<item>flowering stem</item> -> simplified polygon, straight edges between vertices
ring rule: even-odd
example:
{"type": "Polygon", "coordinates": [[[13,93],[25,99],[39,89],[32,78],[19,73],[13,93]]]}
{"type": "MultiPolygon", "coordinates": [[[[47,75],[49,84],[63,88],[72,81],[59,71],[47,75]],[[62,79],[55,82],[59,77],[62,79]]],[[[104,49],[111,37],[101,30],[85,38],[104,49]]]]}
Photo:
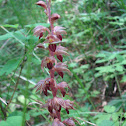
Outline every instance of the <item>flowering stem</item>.
{"type": "MultiPolygon", "coordinates": [[[[48,16],[50,24],[51,31],[51,35],[53,35],[53,31],[54,27],[53,24],[51,20],[51,8],[50,10],[51,4],[51,0],[48,1],[46,0],[47,4],[48,12],[48,16]]],[[[61,121],[61,119],[60,112],[56,111],[57,116],[60,121],[61,121]]],[[[50,71],[50,77],[53,78],[54,78],[54,73],[51,69],[50,71]]],[[[54,56],[53,52],[49,50],[50,55],[54,57],[54,56]]],[[[53,97],[55,97],[54,94],[53,97]]]]}
{"type": "MultiPolygon", "coordinates": [[[[70,118],[67,119],[61,122],[61,117],[60,113],[62,107],[63,108],[66,110],[67,114],[69,114],[69,110],[67,109],[74,109],[73,105],[74,103],[73,101],[67,100],[63,100],[62,98],[58,97],[57,96],[57,91],[59,90],[64,98],[65,94],[66,95],[65,87],[69,88],[68,84],[64,81],[61,82],[57,84],[55,79],[54,78],[54,74],[56,71],[58,75],[63,78],[64,74],[64,72],[70,73],[69,69],[67,69],[67,65],[64,63],[63,62],[63,56],[61,55],[67,55],[69,54],[65,51],[68,50],[64,47],[60,45],[55,44],[61,42],[62,42],[62,34],[66,34],[66,32],[63,27],[59,26],[54,26],[55,21],[60,18],[60,15],[56,14],[58,13],[53,13],[51,16],[51,7],[50,9],[51,4],[51,0],[46,0],[46,4],[44,1],[38,1],[36,4],[44,8],[45,10],[45,12],[48,17],[50,25],[50,29],[40,25],[35,27],[34,30],[34,34],[37,38],[38,37],[38,35],[40,40],[43,35],[43,33],[47,31],[48,33],[47,37],[46,35],[46,40],[42,43],[48,43],[49,57],[46,57],[42,60],[41,65],[42,70],[46,67],[49,69],[50,77],[43,80],[40,80],[35,87],[38,89],[36,91],[40,90],[40,93],[44,92],[43,93],[47,96],[48,90],[52,91],[53,98],[52,99],[48,99],[47,103],[44,105],[42,106],[44,107],[48,107],[48,112],[49,110],[50,115],[54,120],[52,126],[57,126],[55,125],[62,126],[68,125],[75,126],[75,125],[74,121],[70,118]],[[56,59],[54,56],[54,55],[58,58],[56,59]],[[60,62],[57,61],[57,59],[59,60],[60,62]]],[[[39,43],[38,47],[44,49],[43,45],[39,43]]]]}
{"type": "Polygon", "coordinates": [[[48,12],[49,23],[50,22],[51,33],[53,36],[53,29],[54,27],[52,22],[51,24],[51,9],[50,8],[51,4],[51,0],[49,0],[49,3],[48,0],[46,0],[48,10],[49,14],[48,12]]]}

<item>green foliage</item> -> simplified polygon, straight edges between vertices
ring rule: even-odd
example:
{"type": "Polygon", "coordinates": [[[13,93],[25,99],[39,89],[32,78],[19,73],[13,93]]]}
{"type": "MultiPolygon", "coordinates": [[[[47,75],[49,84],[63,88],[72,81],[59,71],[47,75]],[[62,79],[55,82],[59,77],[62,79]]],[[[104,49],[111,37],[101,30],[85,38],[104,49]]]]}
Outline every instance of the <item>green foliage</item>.
{"type": "Polygon", "coordinates": [[[3,74],[8,75],[9,74],[16,69],[19,65],[21,61],[21,58],[16,59],[18,58],[10,60],[4,65],[5,66],[1,69],[0,70],[0,76],[5,75],[3,74]]]}
{"type": "Polygon", "coordinates": [[[14,126],[21,125],[22,121],[22,117],[20,116],[14,116],[10,117],[7,117],[9,118],[5,121],[1,121],[0,124],[2,126],[14,126]]]}
{"type": "MultiPolygon", "coordinates": [[[[124,51],[119,51],[115,52],[111,52],[113,53],[109,52],[100,52],[97,56],[98,60],[95,62],[98,64],[103,64],[104,66],[97,67],[95,70],[99,72],[95,74],[96,77],[103,76],[105,76],[104,79],[107,80],[111,78],[114,78],[115,76],[115,72],[117,76],[118,75],[122,75],[122,77],[125,73],[125,68],[124,66],[126,62],[126,52],[124,51]]],[[[124,81],[124,77],[125,77],[124,75],[123,79],[124,81]]]]}
{"type": "MultiPolygon", "coordinates": [[[[126,126],[126,96],[125,92],[126,74],[126,36],[126,4],[125,0],[72,0],[52,0],[52,11],[61,15],[61,19],[59,20],[58,24],[66,27],[67,35],[67,39],[63,39],[65,46],[68,48],[69,58],[64,57],[68,62],[68,67],[73,74],[72,78],[66,75],[64,77],[66,82],[70,84],[71,89],[68,98],[75,101],[75,106],[76,110],[71,110],[69,117],[73,117],[79,121],[81,125],[89,126],[92,123],[99,126],[126,126]],[[106,106],[102,105],[104,100],[107,104],[106,106]]],[[[22,63],[24,60],[24,67],[22,71],[19,83],[13,99],[7,112],[7,117],[6,121],[2,121],[4,118],[4,114],[0,108],[0,126],[22,125],[23,119],[29,123],[33,121],[34,125],[48,125],[50,121],[50,117],[48,115],[48,111],[44,109],[41,110],[39,105],[34,103],[38,100],[45,103],[48,98],[38,95],[33,88],[35,83],[36,83],[42,78],[48,77],[48,71],[42,72],[40,69],[41,60],[45,56],[47,52],[36,48],[39,39],[33,35],[33,28],[38,25],[42,25],[49,28],[49,23],[45,23],[46,17],[42,10],[34,4],[37,0],[17,0],[19,1],[10,0],[6,3],[2,4],[4,0],[0,0],[1,6],[0,12],[2,16],[0,18],[1,22],[0,29],[1,29],[0,42],[0,97],[6,101],[9,101],[14,91],[15,85],[17,81],[22,63]],[[27,103],[33,103],[30,105],[27,103]]],[[[66,118],[66,115],[63,109],[61,113],[62,117],[62,120],[66,118]]],[[[3,108],[7,107],[0,101],[3,108]]],[[[62,78],[57,78],[58,83],[62,78]]],[[[42,43],[45,40],[41,39],[42,43]]]]}
{"type": "MultiPolygon", "coordinates": [[[[9,115],[6,121],[1,121],[0,124],[2,126],[17,126],[17,125],[21,126],[22,122],[22,120],[23,112],[17,111],[15,111],[9,115]]],[[[27,122],[29,119],[30,121],[30,115],[28,114],[25,115],[26,117],[27,122]]]]}

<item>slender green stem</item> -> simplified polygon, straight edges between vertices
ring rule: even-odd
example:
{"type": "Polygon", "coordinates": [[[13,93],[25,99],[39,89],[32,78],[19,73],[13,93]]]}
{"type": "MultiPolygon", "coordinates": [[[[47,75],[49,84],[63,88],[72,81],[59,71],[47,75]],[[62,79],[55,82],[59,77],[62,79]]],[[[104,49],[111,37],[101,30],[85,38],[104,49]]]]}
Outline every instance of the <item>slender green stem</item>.
{"type": "Polygon", "coordinates": [[[125,107],[124,106],[125,102],[124,104],[124,99],[122,98],[122,94],[121,90],[118,79],[116,74],[115,72],[115,77],[117,84],[118,89],[120,96],[120,97],[122,100],[122,105],[124,109],[125,107]]]}
{"type": "Polygon", "coordinates": [[[6,119],[7,115],[6,111],[3,107],[1,103],[1,100],[0,102],[0,108],[4,117],[2,118],[6,119]]]}
{"type": "Polygon", "coordinates": [[[121,90],[118,79],[116,74],[115,73],[115,78],[117,83],[118,91],[119,89],[120,98],[122,98],[121,94],[121,90]]]}
{"type": "Polygon", "coordinates": [[[33,51],[29,49],[28,51],[27,58],[27,74],[26,72],[27,76],[26,74],[27,78],[25,89],[23,92],[25,99],[24,103],[23,116],[22,115],[23,119],[22,122],[22,126],[25,126],[26,115],[27,107],[28,91],[29,89],[29,81],[28,81],[30,77],[31,73],[31,65],[29,65],[31,62],[32,52],[33,51]]]}
{"type": "Polygon", "coordinates": [[[6,107],[7,110],[13,98],[16,91],[17,87],[19,83],[20,76],[24,67],[25,60],[24,59],[21,65],[21,67],[18,78],[15,86],[14,91],[11,97],[9,102],[6,107]]]}

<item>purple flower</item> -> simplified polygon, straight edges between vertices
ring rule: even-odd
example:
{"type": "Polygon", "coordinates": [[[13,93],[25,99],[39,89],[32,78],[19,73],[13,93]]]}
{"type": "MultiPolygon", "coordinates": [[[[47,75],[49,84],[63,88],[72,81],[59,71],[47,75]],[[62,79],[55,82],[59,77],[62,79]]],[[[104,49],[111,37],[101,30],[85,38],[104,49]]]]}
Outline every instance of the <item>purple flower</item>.
{"type": "Polygon", "coordinates": [[[40,26],[36,26],[33,30],[35,36],[36,35],[37,38],[39,35],[39,40],[43,35],[43,33],[47,31],[49,34],[50,32],[51,31],[47,28],[43,26],[39,25],[40,26]]]}
{"type": "Polygon", "coordinates": [[[64,73],[62,72],[67,72],[70,76],[71,74],[71,73],[69,69],[67,69],[67,65],[63,63],[59,62],[58,64],[57,62],[53,68],[54,70],[55,71],[63,78],[64,73]]]}

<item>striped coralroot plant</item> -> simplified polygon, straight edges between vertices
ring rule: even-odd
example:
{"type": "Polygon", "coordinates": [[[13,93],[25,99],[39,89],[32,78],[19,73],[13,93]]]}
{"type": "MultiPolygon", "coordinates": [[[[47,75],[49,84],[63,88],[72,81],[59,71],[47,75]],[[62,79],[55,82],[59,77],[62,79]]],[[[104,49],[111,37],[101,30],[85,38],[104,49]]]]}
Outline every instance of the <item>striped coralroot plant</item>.
{"type": "Polygon", "coordinates": [[[60,45],[62,41],[62,34],[66,34],[65,28],[60,26],[55,26],[54,28],[54,24],[60,17],[60,15],[56,13],[52,14],[51,15],[51,10],[50,8],[51,4],[51,0],[46,0],[46,2],[42,1],[38,1],[36,4],[44,8],[44,12],[45,12],[49,20],[50,26],[50,28],[46,28],[46,27],[40,25],[34,28],[34,35],[40,39],[43,37],[43,34],[47,35],[44,42],[39,44],[38,45],[39,48],[45,49],[49,51],[49,57],[46,57],[42,60],[41,65],[42,70],[44,71],[44,67],[48,68],[49,70],[49,77],[43,80],[40,80],[36,85],[35,87],[37,92],[39,89],[41,94],[43,92],[46,96],[48,95],[47,92],[49,89],[52,93],[53,97],[52,99],[48,99],[47,103],[43,105],[43,107],[47,107],[51,117],[54,119],[52,126],[75,126],[74,119],[72,118],[65,119],[63,122],[61,119],[61,114],[60,116],[61,108],[64,108],[66,111],[68,115],[69,113],[69,109],[74,109],[73,106],[73,101],[67,100],[63,100],[62,98],[58,97],[57,96],[57,91],[59,90],[64,98],[65,94],[66,96],[66,92],[65,88],[69,88],[68,84],[64,81],[57,84],[55,79],[54,73],[57,72],[57,74],[63,78],[64,74],[64,72],[66,72],[70,75],[70,71],[68,69],[66,64],[64,63],[63,62],[63,55],[68,55],[67,50],[66,48],[60,45]],[[48,48],[44,48],[44,44],[46,43],[48,44],[48,48]]]}

